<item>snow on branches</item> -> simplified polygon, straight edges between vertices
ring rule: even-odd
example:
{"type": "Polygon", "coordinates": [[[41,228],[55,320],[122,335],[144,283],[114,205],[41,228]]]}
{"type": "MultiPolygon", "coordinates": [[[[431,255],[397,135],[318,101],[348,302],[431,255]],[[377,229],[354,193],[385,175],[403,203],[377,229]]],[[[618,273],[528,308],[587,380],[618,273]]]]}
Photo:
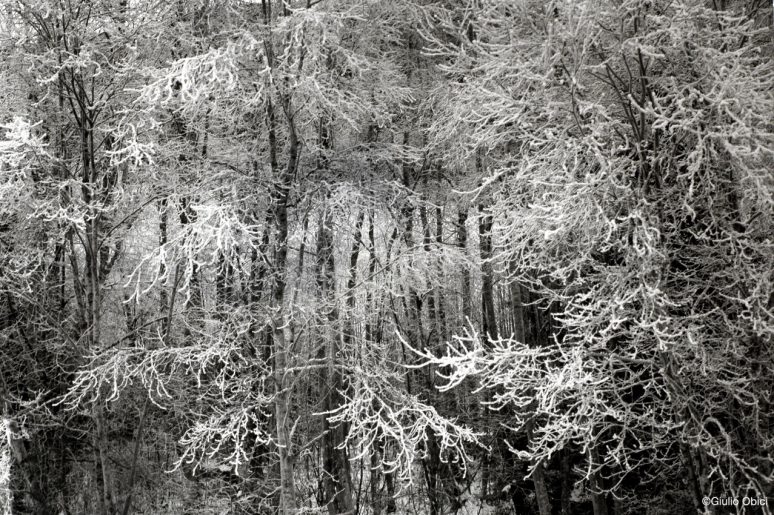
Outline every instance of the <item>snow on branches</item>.
{"type": "Polygon", "coordinates": [[[249,434],[258,441],[269,442],[270,438],[263,430],[258,419],[265,419],[273,398],[268,385],[270,372],[267,364],[259,362],[250,353],[249,339],[254,322],[247,310],[236,310],[226,321],[195,331],[196,342],[183,346],[167,346],[169,340],[161,335],[157,346],[110,349],[93,353],[89,360],[76,374],[68,393],[57,402],[71,409],[82,409],[103,402],[116,402],[136,382],[140,384],[152,403],[162,410],[175,409],[186,406],[193,423],[180,438],[182,452],[174,466],[193,465],[194,470],[205,463],[227,464],[236,470],[247,461],[245,441],[249,434]]]}
{"type": "Polygon", "coordinates": [[[414,480],[414,465],[428,454],[427,446],[431,438],[436,439],[441,449],[441,459],[445,462],[451,459],[465,470],[469,459],[465,445],[476,444],[480,445],[477,432],[439,414],[436,409],[403,389],[396,377],[364,364],[353,368],[348,390],[341,392],[345,401],[328,415],[331,423],[347,423],[349,428],[344,445],[357,450],[350,458],[354,461],[365,457],[375,449],[385,449],[380,464],[385,473],[397,472],[397,477],[411,485],[414,480]]]}
{"type": "Polygon", "coordinates": [[[516,434],[531,426],[531,439],[527,449],[510,448],[516,455],[531,462],[531,470],[541,462],[546,462],[569,445],[580,447],[585,453],[594,448],[605,449],[603,462],[589,462],[585,478],[604,465],[615,466],[617,480],[670,449],[673,444],[671,434],[682,426],[674,421],[669,407],[662,402],[668,397],[665,383],[654,375],[655,369],[645,356],[617,356],[581,345],[565,345],[558,343],[540,347],[531,347],[510,338],[482,341],[481,336],[471,327],[447,345],[446,353],[440,356],[415,350],[424,360],[419,366],[433,366],[445,383],[438,386],[441,391],[448,391],[469,379],[477,380],[477,392],[487,392],[485,404],[493,411],[507,409],[511,419],[507,426],[516,434]],[[632,405],[631,398],[637,395],[640,406],[632,405]]]}
{"type": "MultiPolygon", "coordinates": [[[[40,123],[32,124],[18,115],[10,122],[0,126],[5,132],[4,137],[0,142],[0,197],[10,202],[30,197],[30,185],[35,168],[45,166],[50,159],[46,149],[47,145],[44,138],[36,129],[40,123]]],[[[10,205],[4,203],[3,209],[10,209],[10,205]]]]}
{"type": "Polygon", "coordinates": [[[11,439],[14,437],[4,416],[0,421],[0,515],[12,515],[12,510],[13,498],[12,491],[10,487],[12,458],[11,457],[11,439]]]}
{"type": "Polygon", "coordinates": [[[184,465],[193,465],[193,474],[200,467],[215,464],[228,464],[238,474],[243,471],[243,467],[249,464],[251,450],[246,445],[248,439],[252,445],[266,445],[272,442],[271,436],[260,429],[263,420],[268,417],[268,413],[260,411],[260,407],[251,405],[223,411],[216,407],[208,410],[211,414],[206,420],[196,423],[179,439],[184,451],[174,464],[173,471],[184,465]]]}
{"type": "Polygon", "coordinates": [[[428,364],[448,368],[450,385],[472,375],[492,397],[492,408],[512,407],[517,429],[533,424],[528,457],[546,460],[569,442],[589,451],[588,468],[608,475],[611,490],[631,471],[647,476],[649,464],[659,463],[663,470],[679,470],[689,453],[698,453],[708,465],[698,472],[724,491],[764,493],[772,478],[772,463],[760,450],[774,448],[763,413],[771,409],[767,379],[774,367],[768,343],[774,337],[772,215],[774,136],[769,113],[774,112],[771,60],[762,55],[771,45],[767,31],[739,2],[723,8],[696,1],[658,2],[651,1],[544,3],[485,1],[475,20],[466,16],[467,8],[430,11],[429,52],[450,80],[434,94],[441,113],[430,127],[430,149],[448,161],[469,167],[475,155],[487,174],[475,194],[495,196],[487,211],[494,217],[494,261],[501,275],[528,287],[555,308],[549,316],[556,339],[532,346],[510,340],[483,341],[472,331],[455,339],[464,349],[450,348],[447,357],[424,356],[428,364]]]}
{"type": "Polygon", "coordinates": [[[126,285],[134,287],[130,299],[138,299],[160,285],[165,284],[173,285],[186,295],[186,300],[190,300],[192,294],[191,285],[196,270],[202,267],[210,267],[216,264],[221,267],[231,264],[238,264],[238,255],[247,248],[254,248],[260,232],[260,227],[246,223],[231,206],[211,204],[189,205],[195,215],[191,223],[184,224],[179,232],[172,237],[163,245],[144,255],[127,280],[126,285]]]}

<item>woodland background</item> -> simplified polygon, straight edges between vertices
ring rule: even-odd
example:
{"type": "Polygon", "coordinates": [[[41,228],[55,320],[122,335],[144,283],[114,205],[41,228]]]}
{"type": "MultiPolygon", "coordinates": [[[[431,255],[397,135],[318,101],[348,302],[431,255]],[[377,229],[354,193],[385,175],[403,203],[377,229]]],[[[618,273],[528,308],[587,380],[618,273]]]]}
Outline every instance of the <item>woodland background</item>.
{"type": "MultiPolygon", "coordinates": [[[[773,5],[765,0],[261,0],[3,0],[0,4],[0,401],[0,508],[6,513],[64,514],[453,513],[625,514],[726,513],[701,504],[703,496],[774,498],[774,290],[774,62],[773,5]]],[[[770,507],[740,507],[737,512],[771,513],[770,507]]]]}

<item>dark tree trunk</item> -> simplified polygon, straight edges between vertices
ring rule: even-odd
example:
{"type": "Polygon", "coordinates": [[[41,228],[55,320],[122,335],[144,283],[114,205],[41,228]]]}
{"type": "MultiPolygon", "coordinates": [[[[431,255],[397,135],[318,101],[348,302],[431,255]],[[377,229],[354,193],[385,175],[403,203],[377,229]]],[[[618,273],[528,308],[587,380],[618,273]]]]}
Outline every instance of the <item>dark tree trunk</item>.
{"type": "MultiPolygon", "coordinates": [[[[343,424],[332,426],[325,415],[323,419],[323,437],[322,448],[323,470],[323,504],[331,515],[353,512],[354,507],[350,467],[346,450],[339,448],[344,441],[347,429],[343,424]]],[[[335,267],[333,249],[332,214],[327,210],[321,217],[317,235],[317,282],[322,304],[329,327],[335,327],[339,318],[338,310],[336,306],[335,267]]],[[[321,357],[326,363],[322,376],[321,387],[324,396],[323,400],[324,412],[330,412],[340,406],[343,401],[342,393],[344,385],[339,358],[339,335],[333,330],[326,337],[326,344],[321,347],[321,357]]],[[[359,250],[359,230],[362,226],[363,216],[360,215],[355,232],[356,239],[351,253],[350,274],[354,274],[359,250]]],[[[344,344],[349,345],[352,339],[350,321],[345,319],[342,337],[344,344]]],[[[354,301],[352,294],[348,292],[347,299],[348,309],[354,301]]],[[[351,276],[347,286],[352,288],[354,280],[351,276]]]]}
{"type": "Polygon", "coordinates": [[[498,330],[494,300],[494,277],[492,261],[492,235],[493,219],[491,214],[484,212],[483,207],[479,206],[481,213],[479,219],[479,234],[482,280],[481,306],[482,310],[482,324],[483,334],[491,339],[498,339],[498,330]]]}
{"type": "MultiPolygon", "coordinates": [[[[462,271],[461,298],[462,296],[462,313],[463,319],[470,319],[472,316],[472,311],[470,299],[471,297],[471,281],[470,272],[465,265],[462,271]]],[[[463,253],[467,255],[467,246],[468,236],[467,231],[468,207],[459,207],[457,227],[457,242],[458,246],[463,253]]]]}

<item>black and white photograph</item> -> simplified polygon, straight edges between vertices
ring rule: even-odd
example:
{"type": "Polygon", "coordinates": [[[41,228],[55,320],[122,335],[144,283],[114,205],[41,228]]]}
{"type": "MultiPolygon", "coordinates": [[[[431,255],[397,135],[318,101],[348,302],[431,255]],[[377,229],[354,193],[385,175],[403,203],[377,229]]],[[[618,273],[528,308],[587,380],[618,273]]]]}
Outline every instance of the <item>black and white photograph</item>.
{"type": "Polygon", "coordinates": [[[0,0],[0,515],[772,515],[774,511],[774,3],[770,0],[0,0]]]}

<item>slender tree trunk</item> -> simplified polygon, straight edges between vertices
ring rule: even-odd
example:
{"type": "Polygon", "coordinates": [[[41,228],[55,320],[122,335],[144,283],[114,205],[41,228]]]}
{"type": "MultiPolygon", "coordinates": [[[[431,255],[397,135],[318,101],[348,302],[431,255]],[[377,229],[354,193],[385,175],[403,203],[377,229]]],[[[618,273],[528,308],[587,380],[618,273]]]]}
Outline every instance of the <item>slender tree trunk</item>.
{"type": "MultiPolygon", "coordinates": [[[[286,335],[291,321],[286,318],[284,302],[286,285],[285,281],[288,247],[288,201],[298,161],[299,143],[289,99],[282,93],[277,91],[288,129],[288,155],[286,167],[280,170],[278,159],[277,124],[274,101],[269,99],[266,106],[270,165],[275,182],[270,200],[271,212],[270,220],[274,231],[274,244],[273,261],[270,266],[272,282],[271,305],[273,309],[272,327],[268,337],[273,362],[274,396],[274,413],[279,462],[280,485],[279,494],[279,512],[285,515],[292,515],[297,509],[297,505],[294,475],[295,459],[293,451],[290,415],[291,383],[286,373],[288,368],[288,344],[286,335]]],[[[261,1],[266,31],[264,42],[267,63],[271,71],[276,66],[271,27],[272,22],[271,1],[261,1]]]]}
{"type": "MultiPolygon", "coordinates": [[[[370,488],[371,504],[373,515],[381,515],[383,509],[388,513],[394,513],[396,509],[394,498],[394,481],[392,472],[383,472],[382,463],[386,450],[380,434],[376,439],[375,444],[369,449],[371,469],[370,474],[370,488]],[[379,487],[382,480],[384,484],[383,490],[379,487]]],[[[367,309],[365,331],[365,345],[373,346],[377,348],[382,348],[381,312],[377,305],[377,301],[374,297],[372,288],[368,288],[366,292],[366,305],[367,309]]],[[[372,281],[376,275],[377,261],[375,247],[374,222],[373,214],[369,213],[368,233],[369,251],[368,277],[372,281]]]]}
{"type": "MultiPolygon", "coordinates": [[[[437,446],[437,436],[428,429],[427,439],[428,453],[422,464],[426,483],[429,507],[429,514],[434,515],[439,514],[442,507],[438,489],[438,476],[439,450],[437,446]]],[[[423,307],[423,302],[413,284],[409,282],[407,286],[408,294],[408,303],[406,307],[408,322],[408,339],[413,347],[424,351],[428,345],[422,321],[423,307]]],[[[404,225],[403,240],[408,252],[415,252],[414,227],[414,208],[411,204],[411,200],[407,198],[401,211],[404,225]]],[[[423,392],[428,395],[432,395],[433,391],[431,372],[426,369],[413,373],[417,380],[417,387],[423,386],[423,392]]],[[[404,163],[402,171],[403,186],[408,190],[411,186],[411,167],[404,163]]],[[[423,232],[427,226],[427,213],[420,208],[420,218],[423,223],[423,232]]],[[[409,133],[405,132],[403,136],[403,144],[407,146],[409,142],[409,133]]],[[[411,395],[411,387],[409,382],[408,389],[411,395]]]]}
{"type": "MultiPolygon", "coordinates": [[[[343,346],[351,352],[355,337],[354,330],[355,290],[357,282],[357,267],[361,246],[361,234],[366,212],[362,211],[358,216],[353,236],[353,241],[350,253],[349,268],[349,276],[347,284],[346,299],[347,310],[343,331],[343,346]]],[[[345,423],[341,423],[333,430],[336,452],[336,473],[330,475],[337,478],[339,490],[337,497],[337,513],[345,513],[354,512],[354,506],[352,498],[352,490],[350,464],[347,454],[346,449],[338,449],[344,444],[348,428],[345,423]]],[[[341,379],[341,366],[336,366],[337,381],[341,387],[335,391],[336,398],[331,400],[331,408],[338,407],[344,402],[341,395],[344,385],[341,379]]],[[[329,505],[329,512],[333,514],[329,505]]]]}
{"type": "MultiPolygon", "coordinates": [[[[340,448],[346,436],[346,427],[342,424],[331,426],[326,415],[323,419],[323,441],[322,445],[324,505],[331,515],[353,512],[354,507],[349,460],[345,449],[340,448]]],[[[321,215],[317,238],[317,282],[328,325],[333,329],[339,317],[336,307],[335,267],[333,249],[332,214],[328,211],[321,215]]],[[[323,405],[326,412],[334,410],[343,403],[341,391],[344,387],[341,366],[338,362],[340,349],[338,343],[339,336],[335,330],[328,333],[326,344],[320,349],[327,366],[323,372],[321,388],[324,396],[323,405]]],[[[346,345],[351,344],[351,334],[350,321],[346,319],[341,337],[346,345]]],[[[359,243],[357,238],[351,253],[356,266],[359,243]]],[[[353,303],[355,298],[347,293],[347,304],[350,309],[350,298],[353,303]]],[[[357,223],[357,229],[362,228],[362,215],[357,223]]],[[[351,278],[347,286],[353,287],[351,278]]]]}
{"type": "MultiPolygon", "coordinates": [[[[483,207],[479,206],[480,215],[478,220],[479,242],[479,250],[481,262],[481,274],[482,278],[481,295],[482,329],[485,345],[489,346],[488,339],[498,339],[498,330],[495,312],[493,287],[494,281],[491,259],[492,255],[492,216],[488,213],[483,213],[483,207]]],[[[489,493],[493,462],[488,454],[483,457],[482,470],[482,493],[486,498],[489,493]]],[[[480,407],[482,419],[487,420],[491,418],[485,406],[480,407]]],[[[491,422],[487,422],[487,426],[491,426],[491,422]]]]}
{"type": "Polygon", "coordinates": [[[278,237],[277,250],[275,258],[275,285],[272,298],[272,303],[277,313],[273,322],[272,335],[274,366],[275,397],[274,404],[281,480],[280,484],[281,488],[280,497],[282,514],[291,515],[296,509],[295,487],[294,476],[294,460],[291,437],[291,424],[289,411],[290,405],[290,383],[285,373],[288,367],[286,334],[288,321],[285,316],[283,307],[284,299],[284,278],[277,276],[284,273],[284,267],[286,259],[287,217],[285,212],[278,217],[278,237]]]}
{"type": "Polygon", "coordinates": [[[694,505],[698,513],[705,509],[702,503],[702,488],[697,475],[694,457],[689,447],[681,443],[680,448],[682,454],[684,466],[688,476],[688,485],[691,492],[694,505]]]}
{"type": "MultiPolygon", "coordinates": [[[[431,513],[441,513],[443,509],[443,492],[453,498],[452,504],[457,504],[453,487],[456,483],[449,475],[449,466],[441,463],[439,437],[434,431],[429,431],[427,442],[427,456],[424,462],[425,474],[431,505],[431,513]]],[[[427,300],[430,331],[428,335],[426,348],[436,349],[442,344],[442,306],[436,305],[436,296],[440,296],[440,290],[436,285],[432,285],[432,290],[427,300]]],[[[433,240],[426,206],[422,205],[420,209],[420,219],[422,224],[423,242],[423,250],[429,255],[432,251],[432,245],[433,240]]],[[[428,390],[427,394],[431,399],[436,398],[434,381],[435,373],[434,369],[427,368],[426,379],[428,390]]]]}
{"type": "MultiPolygon", "coordinates": [[[[438,329],[439,333],[438,340],[441,344],[446,341],[448,332],[446,316],[446,305],[444,293],[441,288],[436,288],[438,323],[438,329]]],[[[440,250],[443,245],[443,220],[444,220],[442,207],[438,206],[436,209],[436,229],[435,240],[440,250]]],[[[443,265],[441,265],[440,273],[444,274],[443,265]]]]}
{"type": "MultiPolygon", "coordinates": [[[[591,480],[591,496],[593,511],[594,515],[608,515],[606,496],[603,492],[604,486],[599,470],[592,473],[591,480]]],[[[589,449],[590,457],[590,461],[595,467],[598,466],[600,460],[598,450],[594,448],[589,449]]]]}
{"type": "MultiPolygon", "coordinates": [[[[166,198],[162,198],[158,203],[159,217],[159,247],[162,248],[168,243],[168,202],[166,198]]],[[[167,292],[165,288],[160,289],[159,303],[160,313],[166,313],[169,300],[167,292]]],[[[162,262],[159,265],[159,274],[163,276],[167,271],[167,267],[166,263],[162,262]]]]}
{"type": "Polygon", "coordinates": [[[542,463],[538,463],[533,473],[533,482],[535,487],[536,497],[540,515],[551,515],[552,511],[549,494],[546,486],[545,471],[542,463]]]}
{"type": "Polygon", "coordinates": [[[127,487],[127,492],[122,512],[122,515],[128,515],[131,509],[133,492],[138,464],[139,454],[149,402],[147,397],[146,398],[141,409],[141,413],[135,436],[135,443],[132,455],[132,460],[130,466],[130,474],[127,487]]]}
{"type": "MultiPolygon", "coordinates": [[[[462,271],[462,282],[461,286],[462,290],[461,294],[462,300],[462,313],[463,319],[472,317],[472,312],[470,300],[471,296],[471,279],[469,270],[466,265],[462,271]]],[[[460,206],[458,211],[457,232],[457,244],[463,254],[467,254],[467,244],[468,236],[467,231],[468,209],[467,207],[460,206]]]]}
{"type": "MultiPolygon", "coordinates": [[[[491,213],[482,212],[479,218],[479,235],[482,281],[481,303],[482,313],[482,327],[484,335],[492,339],[497,339],[499,335],[494,302],[494,276],[492,262],[492,231],[493,221],[491,213]]],[[[483,207],[479,206],[479,210],[483,212],[483,207]]]]}
{"type": "Polygon", "coordinates": [[[561,515],[571,515],[571,497],[573,485],[571,464],[570,460],[571,456],[569,448],[562,451],[561,462],[561,479],[562,483],[561,498],[561,515]]]}
{"type": "MultiPolygon", "coordinates": [[[[21,437],[20,429],[15,420],[8,418],[6,422],[9,433],[8,435],[2,435],[3,439],[7,437],[14,463],[14,467],[19,470],[24,481],[26,488],[24,496],[24,500],[35,515],[47,515],[51,508],[48,506],[46,496],[39,479],[34,460],[29,454],[24,441],[21,437]]],[[[5,401],[5,393],[2,400],[5,401]]]]}
{"type": "Polygon", "coordinates": [[[100,496],[102,512],[110,515],[114,514],[116,505],[113,490],[111,471],[108,462],[108,442],[106,430],[106,424],[103,406],[97,406],[93,413],[96,426],[96,433],[94,437],[95,459],[98,463],[99,479],[98,484],[100,484],[102,491],[100,496]]]}
{"type": "MultiPolygon", "coordinates": [[[[291,382],[287,376],[288,362],[288,342],[287,334],[290,321],[287,317],[284,306],[286,285],[285,281],[288,247],[288,200],[298,161],[299,143],[288,101],[284,100],[283,109],[288,126],[288,160],[285,169],[280,171],[277,160],[275,117],[273,104],[269,102],[267,106],[267,117],[269,125],[270,159],[276,180],[271,199],[273,210],[272,217],[275,235],[272,274],[273,283],[271,303],[274,311],[272,326],[272,341],[274,365],[273,375],[275,388],[274,405],[280,473],[280,511],[285,515],[292,515],[297,509],[294,474],[295,457],[293,452],[290,415],[290,394],[291,382]]],[[[272,55],[271,44],[267,45],[268,54],[272,55]]],[[[273,57],[269,61],[273,66],[273,57]]]]}

